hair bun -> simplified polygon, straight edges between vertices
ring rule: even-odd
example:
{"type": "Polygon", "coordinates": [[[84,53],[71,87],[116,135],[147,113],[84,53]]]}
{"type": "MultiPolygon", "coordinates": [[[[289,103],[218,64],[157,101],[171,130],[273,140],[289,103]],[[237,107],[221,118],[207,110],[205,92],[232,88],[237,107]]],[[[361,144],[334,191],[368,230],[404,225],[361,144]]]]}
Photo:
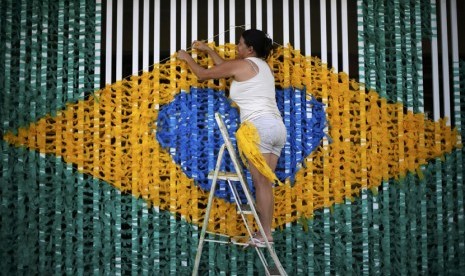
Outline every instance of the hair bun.
{"type": "Polygon", "coordinates": [[[267,59],[270,55],[272,50],[273,50],[273,42],[271,38],[270,38],[268,34],[261,30],[254,29],[250,29],[243,32],[242,36],[247,46],[252,46],[254,49],[258,57],[267,59]]]}

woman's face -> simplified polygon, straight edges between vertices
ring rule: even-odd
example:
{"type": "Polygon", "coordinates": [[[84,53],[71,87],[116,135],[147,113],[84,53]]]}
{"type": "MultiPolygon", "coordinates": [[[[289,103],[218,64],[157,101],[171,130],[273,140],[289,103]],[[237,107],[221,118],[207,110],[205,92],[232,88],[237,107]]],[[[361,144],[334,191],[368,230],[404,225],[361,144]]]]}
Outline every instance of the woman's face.
{"type": "Polygon", "coordinates": [[[239,59],[240,58],[244,58],[249,56],[250,52],[251,47],[247,46],[244,41],[243,37],[241,36],[237,45],[237,50],[239,59]]]}

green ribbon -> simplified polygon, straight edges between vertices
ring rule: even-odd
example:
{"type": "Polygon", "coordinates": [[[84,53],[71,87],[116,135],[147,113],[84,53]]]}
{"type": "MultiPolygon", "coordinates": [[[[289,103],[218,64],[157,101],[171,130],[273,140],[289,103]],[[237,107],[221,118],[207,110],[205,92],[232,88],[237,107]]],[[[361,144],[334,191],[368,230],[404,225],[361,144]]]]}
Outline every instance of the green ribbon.
{"type": "Polygon", "coordinates": [[[436,252],[437,254],[437,263],[439,271],[444,271],[444,235],[443,214],[444,210],[443,209],[443,189],[442,184],[443,180],[442,171],[443,168],[441,159],[437,158],[435,161],[435,175],[434,173],[436,187],[435,194],[435,198],[436,208],[435,212],[436,216],[436,223],[435,227],[436,231],[433,233],[437,242],[436,252]]]}
{"type": "MultiPolygon", "coordinates": [[[[457,187],[457,206],[464,206],[464,190],[465,190],[463,173],[464,167],[464,163],[463,150],[456,150],[457,158],[457,181],[456,179],[457,187]]],[[[458,222],[459,251],[458,254],[460,256],[465,256],[465,217],[464,208],[458,208],[457,212],[458,222]]],[[[465,109],[460,109],[460,118],[456,118],[455,122],[457,127],[461,134],[463,142],[465,135],[465,130],[462,126],[465,122],[465,109]]],[[[461,60],[459,63],[459,71],[460,87],[465,87],[465,61],[461,60]]],[[[465,94],[462,90],[459,97],[455,96],[454,99],[459,99],[461,106],[465,101],[465,94]]],[[[465,267],[465,259],[460,257],[459,267],[465,267]]]]}
{"type": "Polygon", "coordinates": [[[382,186],[382,194],[379,195],[382,197],[382,208],[381,213],[382,219],[381,217],[382,225],[383,229],[381,237],[381,244],[383,252],[383,256],[382,263],[383,263],[382,274],[386,275],[390,274],[391,264],[391,227],[390,216],[391,218],[390,209],[390,204],[391,196],[390,185],[389,181],[383,181],[382,186]]]}
{"type": "Polygon", "coordinates": [[[421,272],[425,275],[428,271],[428,224],[427,191],[427,180],[431,178],[431,171],[423,167],[423,172],[424,176],[421,180],[418,189],[421,195],[420,200],[420,211],[421,219],[420,217],[421,225],[420,237],[421,251],[420,255],[421,257],[421,272]]]}

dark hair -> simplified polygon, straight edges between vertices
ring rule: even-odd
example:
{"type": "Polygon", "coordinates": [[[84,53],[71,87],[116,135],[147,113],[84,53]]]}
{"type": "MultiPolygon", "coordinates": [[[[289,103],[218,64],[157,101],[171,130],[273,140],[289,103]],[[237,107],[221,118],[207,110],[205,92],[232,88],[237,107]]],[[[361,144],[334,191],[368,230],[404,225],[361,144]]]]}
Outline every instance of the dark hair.
{"type": "Polygon", "coordinates": [[[250,29],[245,31],[242,33],[242,38],[243,38],[246,45],[253,48],[259,58],[263,58],[267,59],[271,53],[273,49],[273,42],[269,36],[264,32],[260,30],[254,29],[250,29]]]}

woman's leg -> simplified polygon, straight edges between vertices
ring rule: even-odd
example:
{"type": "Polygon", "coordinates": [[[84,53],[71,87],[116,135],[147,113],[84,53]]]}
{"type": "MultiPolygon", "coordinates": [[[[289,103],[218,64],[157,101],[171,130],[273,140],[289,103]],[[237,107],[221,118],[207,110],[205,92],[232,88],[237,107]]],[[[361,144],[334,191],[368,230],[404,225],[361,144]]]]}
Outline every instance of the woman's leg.
{"type": "MultiPolygon", "coordinates": [[[[250,171],[251,173],[256,195],[256,204],[259,217],[261,223],[263,227],[265,233],[269,241],[273,240],[271,233],[272,223],[273,219],[274,205],[274,196],[273,192],[272,183],[265,177],[250,163],[250,171]]],[[[278,160],[279,157],[271,153],[264,153],[263,155],[267,163],[274,173],[278,160]]]]}

